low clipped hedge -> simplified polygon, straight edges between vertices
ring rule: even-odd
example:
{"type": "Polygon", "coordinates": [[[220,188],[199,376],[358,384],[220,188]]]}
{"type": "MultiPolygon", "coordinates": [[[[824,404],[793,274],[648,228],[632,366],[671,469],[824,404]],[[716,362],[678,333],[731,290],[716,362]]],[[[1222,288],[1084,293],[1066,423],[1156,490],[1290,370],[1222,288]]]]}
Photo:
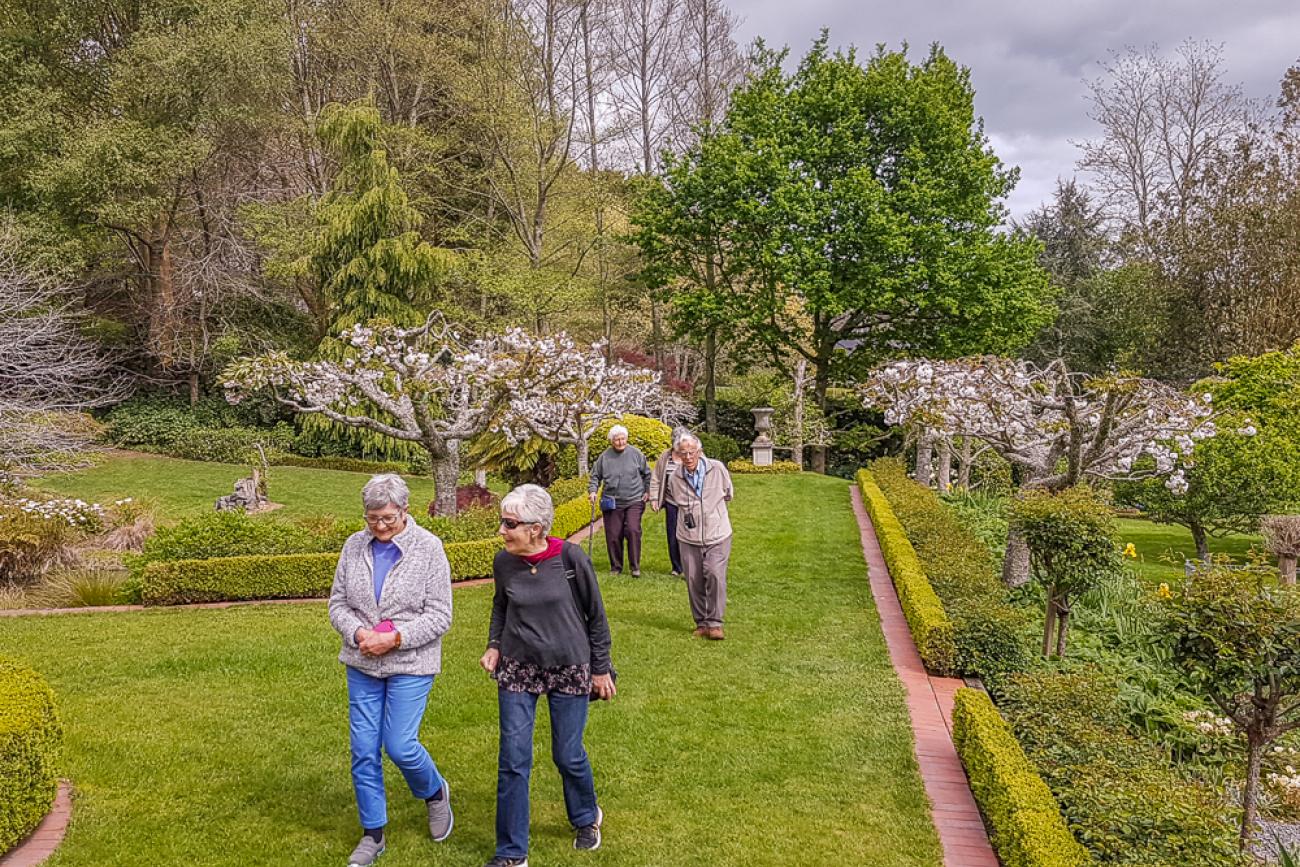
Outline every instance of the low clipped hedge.
{"type": "MultiPolygon", "coordinates": [[[[151,562],[144,568],[140,582],[140,601],[146,605],[170,605],[227,601],[326,597],[331,588],[338,559],[337,551],[326,553],[255,555],[151,562]]],[[[502,543],[499,537],[444,543],[454,582],[491,576],[493,560],[502,543]]],[[[588,499],[584,495],[556,507],[551,534],[565,538],[588,524],[590,515],[588,499]]]]}
{"type": "Polygon", "coordinates": [[[928,579],[904,530],[870,472],[864,469],[857,473],[857,482],[873,524],[887,565],[899,597],[902,609],[921,657],[928,669],[941,674],[955,674],[956,654],[953,624],[928,579]]]}
{"type": "Polygon", "coordinates": [[[1029,668],[1034,657],[1030,636],[1036,615],[1010,603],[1008,591],[1002,581],[999,561],[985,542],[973,533],[935,491],[908,478],[905,466],[896,459],[881,459],[870,463],[869,469],[916,553],[920,566],[952,622],[956,671],[981,676],[996,692],[997,684],[1009,674],[1029,668]]]}
{"type": "Polygon", "coordinates": [[[985,693],[971,689],[961,689],[956,694],[953,715],[953,737],[959,755],[966,769],[973,794],[991,829],[991,841],[1004,867],[1079,867],[1095,863],[1087,850],[1073,837],[1050,789],[1037,772],[1006,723],[985,693]]]}
{"type": "Polygon", "coordinates": [[[1019,674],[1007,679],[1000,701],[1003,715],[1029,760],[1054,793],[1075,836],[1102,864],[1130,864],[1145,867],[1240,867],[1244,864],[1237,847],[1238,813],[1213,787],[1189,778],[1170,763],[1167,751],[1130,731],[1115,678],[1092,668],[1075,671],[1019,674]]]}
{"type": "Polygon", "coordinates": [[[798,464],[792,461],[776,460],[769,466],[757,466],[750,459],[737,458],[726,464],[731,473],[742,474],[777,475],[801,473],[802,469],[798,464]]]}
{"type": "Polygon", "coordinates": [[[41,676],[31,669],[12,661],[0,658],[0,854],[10,849],[35,829],[49,810],[57,792],[63,737],[53,691],[41,676]]]}

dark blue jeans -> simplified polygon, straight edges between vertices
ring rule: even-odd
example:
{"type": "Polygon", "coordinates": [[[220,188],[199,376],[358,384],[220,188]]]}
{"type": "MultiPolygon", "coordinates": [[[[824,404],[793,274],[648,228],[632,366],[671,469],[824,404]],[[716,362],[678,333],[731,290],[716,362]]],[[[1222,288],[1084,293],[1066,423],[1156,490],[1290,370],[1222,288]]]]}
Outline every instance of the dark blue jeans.
{"type": "Polygon", "coordinates": [[[667,541],[672,570],[679,574],[683,573],[683,569],[679,545],[676,534],[678,513],[678,507],[672,503],[665,503],[664,506],[667,541]]]}
{"type": "MultiPolygon", "coordinates": [[[[498,689],[500,724],[499,760],[496,825],[496,856],[521,859],[527,855],[529,839],[529,785],[533,753],[533,735],[538,695],[498,689]]],[[[566,809],[570,823],[576,828],[593,824],[597,817],[597,804],[591,767],[582,741],[589,705],[589,696],[575,696],[551,693],[547,695],[552,730],[552,758],[561,775],[566,809]]]]}

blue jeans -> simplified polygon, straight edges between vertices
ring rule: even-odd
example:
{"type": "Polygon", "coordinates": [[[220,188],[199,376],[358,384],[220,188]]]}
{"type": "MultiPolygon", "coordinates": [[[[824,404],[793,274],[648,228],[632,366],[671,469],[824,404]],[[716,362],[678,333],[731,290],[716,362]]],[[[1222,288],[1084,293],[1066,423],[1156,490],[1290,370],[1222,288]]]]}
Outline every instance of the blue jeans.
{"type": "MultiPolygon", "coordinates": [[[[496,821],[497,857],[520,858],[527,856],[529,839],[529,785],[533,753],[533,734],[538,695],[498,689],[500,724],[499,761],[496,821]]],[[[583,743],[583,735],[587,718],[589,699],[587,695],[577,696],[549,693],[547,697],[550,713],[552,737],[552,758],[561,775],[567,815],[574,828],[594,824],[597,817],[597,804],[591,767],[583,743]]]]}
{"type": "Polygon", "coordinates": [[[362,826],[369,829],[385,827],[387,816],[381,747],[401,772],[413,795],[421,799],[432,797],[445,783],[428,752],[417,737],[434,676],[396,675],[386,678],[376,678],[346,666],[348,689],[352,779],[362,826]]]}

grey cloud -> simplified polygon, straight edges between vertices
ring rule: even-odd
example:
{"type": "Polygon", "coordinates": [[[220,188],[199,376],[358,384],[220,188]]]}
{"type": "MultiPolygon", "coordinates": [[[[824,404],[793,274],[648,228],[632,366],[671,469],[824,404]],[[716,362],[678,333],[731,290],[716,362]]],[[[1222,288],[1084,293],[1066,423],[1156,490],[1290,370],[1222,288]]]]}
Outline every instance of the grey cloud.
{"type": "Polygon", "coordinates": [[[1110,51],[1156,44],[1168,52],[1187,38],[1223,43],[1226,80],[1241,84],[1247,96],[1273,100],[1282,74],[1300,58],[1300,4],[1293,0],[1253,0],[1229,4],[1220,0],[1080,0],[1074,3],[1003,0],[958,3],[953,0],[903,0],[862,5],[841,0],[806,0],[796,7],[778,0],[731,0],[732,9],[745,19],[740,33],[747,40],[760,35],[771,45],[790,45],[792,59],[800,57],[823,26],[831,28],[831,43],[869,49],[879,42],[895,48],[906,40],[917,55],[937,40],[956,61],[970,68],[986,130],[1003,162],[1021,167],[1021,182],[1008,204],[1017,217],[1051,196],[1057,177],[1073,176],[1077,151],[1069,142],[1094,136],[1098,129],[1088,117],[1086,81],[1099,77],[1110,51]]]}

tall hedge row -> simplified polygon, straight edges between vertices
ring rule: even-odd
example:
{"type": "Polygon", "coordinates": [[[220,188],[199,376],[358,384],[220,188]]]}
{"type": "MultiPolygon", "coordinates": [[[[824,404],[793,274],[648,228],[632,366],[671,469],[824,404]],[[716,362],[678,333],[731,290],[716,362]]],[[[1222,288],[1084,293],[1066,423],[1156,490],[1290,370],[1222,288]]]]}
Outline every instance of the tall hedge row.
{"type": "Polygon", "coordinates": [[[57,791],[63,736],[53,691],[40,675],[28,667],[0,657],[0,854],[5,852],[36,828],[50,808],[57,791]]]}

